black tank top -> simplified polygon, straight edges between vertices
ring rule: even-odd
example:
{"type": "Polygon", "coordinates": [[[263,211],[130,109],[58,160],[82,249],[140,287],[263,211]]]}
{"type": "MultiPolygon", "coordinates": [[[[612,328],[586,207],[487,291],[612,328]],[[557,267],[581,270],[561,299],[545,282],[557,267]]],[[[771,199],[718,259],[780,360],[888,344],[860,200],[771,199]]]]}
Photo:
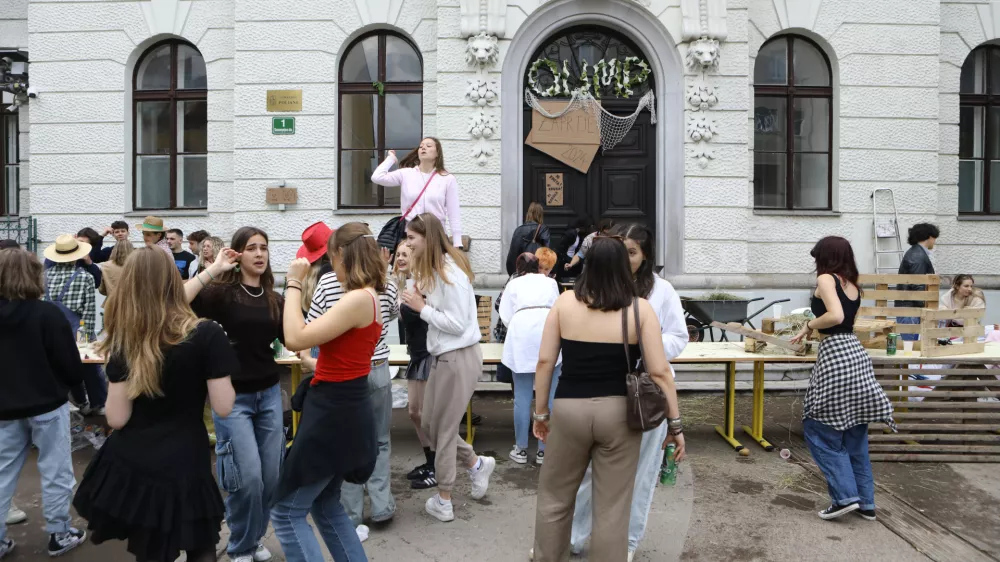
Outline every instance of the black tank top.
{"type": "MultiPolygon", "coordinates": [[[[827,328],[817,330],[822,334],[826,335],[839,334],[849,334],[854,332],[853,327],[861,302],[860,290],[857,300],[850,300],[842,288],[842,284],[839,278],[834,276],[837,295],[842,307],[844,315],[844,320],[840,324],[827,328]]],[[[811,310],[817,319],[828,311],[822,299],[813,295],[811,301],[811,310]]]]}
{"type": "MultiPolygon", "coordinates": [[[[562,353],[563,359],[562,370],[554,398],[591,398],[626,395],[626,377],[628,369],[623,343],[601,343],[580,341],[562,338],[562,353]]],[[[629,353],[633,361],[638,362],[640,355],[639,346],[635,344],[629,346],[629,353]]]]}

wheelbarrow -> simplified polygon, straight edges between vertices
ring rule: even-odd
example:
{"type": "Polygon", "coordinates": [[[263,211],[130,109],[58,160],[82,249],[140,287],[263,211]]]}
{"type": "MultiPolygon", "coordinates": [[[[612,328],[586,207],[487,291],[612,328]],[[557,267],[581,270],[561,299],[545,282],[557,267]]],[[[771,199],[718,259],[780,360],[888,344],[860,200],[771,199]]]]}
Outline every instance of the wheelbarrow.
{"type": "MultiPolygon", "coordinates": [[[[776,304],[790,302],[789,298],[775,300],[749,314],[749,304],[753,302],[762,301],[764,297],[742,300],[710,300],[681,297],[682,305],[685,312],[685,319],[689,335],[689,342],[702,342],[707,329],[711,341],[715,342],[711,324],[714,320],[724,324],[732,322],[748,326],[752,329],[757,329],[752,320],[776,304]]],[[[721,331],[720,341],[729,341],[725,331],[721,331]]]]}

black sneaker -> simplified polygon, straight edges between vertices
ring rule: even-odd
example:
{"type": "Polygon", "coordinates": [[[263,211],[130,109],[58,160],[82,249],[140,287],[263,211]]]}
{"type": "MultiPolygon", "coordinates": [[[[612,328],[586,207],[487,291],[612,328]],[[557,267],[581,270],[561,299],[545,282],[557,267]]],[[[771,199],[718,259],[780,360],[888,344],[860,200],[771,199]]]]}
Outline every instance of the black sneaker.
{"type": "Polygon", "coordinates": [[[828,520],[832,520],[850,512],[858,510],[860,505],[856,502],[850,504],[839,506],[833,505],[818,514],[821,519],[828,520]]]}
{"type": "Polygon", "coordinates": [[[53,557],[58,556],[70,551],[83,544],[86,537],[86,532],[71,527],[68,532],[50,534],[48,546],[48,554],[53,557]]]}
{"type": "Polygon", "coordinates": [[[863,518],[870,521],[876,521],[876,513],[874,509],[871,510],[859,509],[855,512],[863,518]]]}
{"type": "Polygon", "coordinates": [[[421,480],[433,475],[434,471],[434,467],[426,464],[416,467],[407,474],[407,479],[412,481],[413,480],[421,480]]]}
{"type": "Polygon", "coordinates": [[[419,490],[432,488],[438,485],[433,470],[426,478],[418,480],[411,480],[411,488],[419,490]]]}
{"type": "Polygon", "coordinates": [[[14,550],[16,543],[11,539],[8,538],[0,541],[0,559],[4,558],[14,550]]]}

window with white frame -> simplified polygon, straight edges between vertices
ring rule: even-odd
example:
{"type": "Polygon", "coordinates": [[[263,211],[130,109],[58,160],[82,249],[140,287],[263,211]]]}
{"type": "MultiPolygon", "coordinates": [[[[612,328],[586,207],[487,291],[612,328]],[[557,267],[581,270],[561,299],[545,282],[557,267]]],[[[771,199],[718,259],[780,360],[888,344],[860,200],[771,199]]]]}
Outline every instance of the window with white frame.
{"type": "Polygon", "coordinates": [[[151,46],[136,63],[133,84],[133,200],[135,210],[188,209],[207,209],[207,88],[206,67],[202,56],[194,46],[179,40],[168,40],[151,46]]]}

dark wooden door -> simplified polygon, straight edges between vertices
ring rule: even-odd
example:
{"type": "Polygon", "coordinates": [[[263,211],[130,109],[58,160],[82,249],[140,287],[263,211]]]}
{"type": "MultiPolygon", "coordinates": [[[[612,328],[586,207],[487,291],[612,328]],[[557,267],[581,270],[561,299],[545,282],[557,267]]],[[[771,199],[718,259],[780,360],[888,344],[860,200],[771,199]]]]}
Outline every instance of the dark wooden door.
{"type": "MultiPolygon", "coordinates": [[[[655,203],[656,199],[656,148],[655,125],[651,124],[649,111],[644,109],[620,143],[604,153],[599,149],[587,173],[583,173],[528,145],[523,145],[523,177],[524,203],[521,214],[523,218],[529,204],[534,201],[544,204],[545,221],[552,233],[553,245],[559,240],[566,228],[580,216],[590,217],[596,223],[605,218],[613,219],[616,223],[641,223],[656,231],[655,203]],[[563,206],[545,206],[545,178],[547,173],[563,173],[564,189],[563,206]]],[[[602,100],[603,106],[615,115],[628,115],[635,110],[636,100],[602,100]]],[[[532,109],[526,105],[523,110],[525,139],[531,129],[532,109]]]]}

